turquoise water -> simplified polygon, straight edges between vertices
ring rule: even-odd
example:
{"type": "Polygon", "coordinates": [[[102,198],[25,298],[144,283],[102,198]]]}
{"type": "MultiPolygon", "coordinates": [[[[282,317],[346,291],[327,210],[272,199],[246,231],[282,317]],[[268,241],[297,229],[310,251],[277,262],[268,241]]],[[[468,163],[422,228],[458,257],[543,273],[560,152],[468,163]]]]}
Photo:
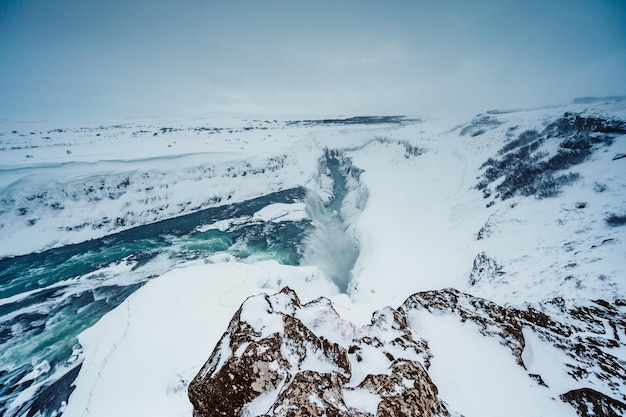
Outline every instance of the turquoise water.
{"type": "Polygon", "coordinates": [[[72,383],[80,367],[80,349],[75,338],[150,279],[160,275],[182,262],[207,258],[217,253],[228,253],[242,261],[250,257],[272,259],[290,265],[299,265],[301,258],[300,250],[304,238],[311,229],[311,221],[273,223],[269,222],[249,222],[225,231],[203,227],[220,220],[250,216],[268,204],[302,202],[307,195],[302,187],[275,193],[240,203],[206,210],[177,218],[139,227],[100,239],[24,256],[0,260],[0,414],[4,416],[31,415],[38,411],[43,415],[52,415],[70,395],[72,383]]]}

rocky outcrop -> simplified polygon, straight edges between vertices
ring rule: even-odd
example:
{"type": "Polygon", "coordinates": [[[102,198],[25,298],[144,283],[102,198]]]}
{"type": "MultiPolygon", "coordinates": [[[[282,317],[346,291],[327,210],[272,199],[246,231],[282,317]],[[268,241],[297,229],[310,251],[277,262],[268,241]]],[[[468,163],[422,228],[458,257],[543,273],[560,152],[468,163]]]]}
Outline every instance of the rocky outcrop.
{"type": "Polygon", "coordinates": [[[620,401],[614,399],[592,389],[586,388],[569,391],[561,396],[562,400],[571,404],[576,410],[580,417],[618,417],[626,415],[626,404],[620,401]]]}
{"type": "Polygon", "coordinates": [[[524,338],[522,332],[522,327],[516,310],[502,307],[488,300],[472,296],[453,289],[443,289],[445,290],[430,291],[417,293],[408,298],[399,309],[407,313],[413,310],[424,309],[432,313],[445,313],[457,315],[464,322],[470,320],[478,325],[478,329],[483,335],[499,337],[502,344],[510,348],[518,363],[523,366],[522,353],[524,349],[524,338]]]}
{"type": "Polygon", "coordinates": [[[447,411],[437,397],[438,391],[423,366],[419,362],[399,360],[392,364],[390,374],[368,375],[358,387],[377,393],[381,398],[376,415],[381,417],[402,416],[412,416],[421,417],[441,415],[448,415],[447,411]]]}
{"type": "Polygon", "coordinates": [[[345,404],[343,397],[343,386],[345,382],[335,373],[322,373],[308,370],[296,373],[291,382],[279,394],[265,416],[278,416],[282,417],[295,416],[326,416],[330,417],[350,415],[359,417],[367,415],[350,408],[345,404]]]}
{"type": "MultiPolygon", "coordinates": [[[[546,126],[543,131],[529,130],[520,133],[517,138],[507,141],[499,151],[497,157],[490,157],[480,167],[485,169],[476,188],[482,191],[484,198],[495,197],[488,205],[494,204],[497,199],[505,200],[517,196],[533,196],[540,199],[558,196],[563,186],[572,184],[580,178],[580,173],[566,171],[584,162],[597,150],[611,146],[618,137],[626,132],[626,121],[612,118],[605,118],[589,115],[566,112],[563,116],[546,126]],[[545,143],[557,144],[556,153],[551,154],[546,151],[545,143]]],[[[472,135],[484,133],[484,129],[477,130],[471,129],[472,135]]]]}
{"type": "Polygon", "coordinates": [[[236,416],[418,416],[422,417],[449,416],[450,412],[438,396],[438,390],[428,373],[432,356],[426,341],[418,336],[410,324],[418,312],[457,317],[461,321],[475,326],[479,334],[497,339],[510,350],[522,372],[538,385],[554,391],[554,396],[573,406],[580,416],[617,416],[626,411],[626,363],[621,352],[626,348],[626,302],[616,299],[612,304],[598,299],[585,305],[573,305],[560,298],[521,308],[505,306],[452,289],[422,292],[410,296],[399,309],[386,308],[374,313],[370,324],[358,328],[340,317],[329,300],[321,298],[302,305],[294,292],[287,288],[276,294],[251,297],[238,310],[210,358],[189,386],[189,395],[196,417],[236,416]],[[552,375],[525,363],[528,339],[531,335],[535,349],[538,343],[560,352],[555,367],[564,370],[559,382],[576,388],[564,393],[551,387],[552,375]]]}
{"type": "Polygon", "coordinates": [[[402,312],[388,308],[375,313],[369,326],[357,327],[341,318],[328,300],[322,298],[302,305],[294,292],[287,288],[272,296],[262,295],[249,298],[236,313],[210,358],[190,384],[188,392],[196,417],[233,416],[292,416],[299,415],[322,416],[418,416],[429,417],[450,415],[437,395],[437,389],[426,372],[430,357],[426,341],[414,337],[402,312]],[[366,405],[353,401],[364,396],[370,399],[366,405]]]}
{"type": "MultiPolygon", "coordinates": [[[[584,305],[572,305],[559,297],[539,305],[530,305],[523,309],[500,306],[488,300],[466,294],[454,289],[445,289],[418,293],[409,297],[399,310],[403,312],[424,309],[435,314],[450,314],[458,316],[461,321],[474,323],[480,333],[486,336],[499,338],[501,343],[510,348],[519,365],[526,369],[523,356],[526,343],[525,332],[532,332],[546,345],[562,352],[562,364],[573,384],[584,387],[561,395],[562,400],[574,405],[582,416],[596,416],[615,415],[592,411],[579,411],[586,408],[597,410],[608,409],[601,404],[613,404],[609,409],[619,410],[620,404],[626,400],[626,363],[621,352],[626,348],[626,301],[618,299],[612,303],[602,300],[591,301],[584,305]],[[587,386],[602,387],[603,391],[612,395],[600,394],[587,386]]],[[[530,377],[542,385],[548,386],[540,374],[528,373],[530,377]]]]}
{"type": "Polygon", "coordinates": [[[480,252],[475,258],[473,262],[473,267],[468,279],[469,284],[472,286],[483,280],[490,280],[496,277],[504,274],[502,267],[496,260],[488,256],[485,252],[480,252]]]}

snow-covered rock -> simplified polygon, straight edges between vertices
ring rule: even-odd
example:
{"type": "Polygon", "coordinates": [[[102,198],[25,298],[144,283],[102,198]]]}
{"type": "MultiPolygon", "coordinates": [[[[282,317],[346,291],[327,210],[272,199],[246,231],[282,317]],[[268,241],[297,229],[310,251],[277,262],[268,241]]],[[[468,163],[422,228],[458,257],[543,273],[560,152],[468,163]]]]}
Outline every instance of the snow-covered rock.
{"type": "Polygon", "coordinates": [[[453,316],[460,321],[471,323],[481,335],[498,339],[501,344],[509,348],[517,363],[530,378],[553,393],[554,397],[572,404],[580,415],[614,415],[608,411],[587,413],[586,408],[591,404],[605,404],[605,409],[617,413],[625,410],[626,390],[626,358],[624,354],[626,347],[626,301],[619,299],[609,302],[602,300],[589,301],[586,305],[572,305],[561,299],[554,299],[538,305],[529,305],[524,309],[500,306],[492,302],[451,289],[414,294],[402,305],[401,310],[406,311],[410,321],[415,313],[423,309],[432,314],[453,316]]]}
{"type": "Polygon", "coordinates": [[[285,288],[280,292],[272,296],[261,295],[248,298],[239,309],[207,362],[189,385],[189,396],[197,417],[230,416],[291,416],[295,415],[362,416],[440,416],[449,415],[426,371],[430,355],[427,344],[412,333],[403,314],[390,308],[375,313],[369,326],[357,327],[341,318],[329,300],[321,298],[302,305],[293,290],[285,288]]]}
{"type": "MultiPolygon", "coordinates": [[[[189,386],[189,396],[197,416],[208,417],[224,415],[241,416],[336,415],[367,416],[427,416],[450,415],[450,411],[464,414],[469,410],[457,409],[449,410],[439,398],[438,389],[428,371],[433,354],[420,334],[422,322],[433,316],[444,316],[473,327],[477,335],[495,341],[508,349],[515,364],[512,368],[518,379],[533,387],[530,393],[513,393],[527,401],[546,401],[551,409],[562,409],[570,403],[579,415],[617,415],[626,410],[626,362],[623,354],[626,349],[626,301],[617,299],[613,304],[598,299],[584,306],[572,306],[559,299],[521,309],[500,306],[492,302],[451,289],[427,291],[411,295],[398,310],[387,308],[375,313],[369,326],[357,327],[341,318],[328,300],[321,298],[302,305],[294,291],[286,288],[274,295],[261,295],[248,298],[236,313],[210,358],[189,386]],[[354,399],[364,395],[370,400],[363,403],[354,399]]],[[[466,361],[477,360],[468,347],[466,361]]],[[[450,334],[450,343],[461,343],[453,338],[450,334]]],[[[475,375],[477,382],[484,376],[475,375]]]]}

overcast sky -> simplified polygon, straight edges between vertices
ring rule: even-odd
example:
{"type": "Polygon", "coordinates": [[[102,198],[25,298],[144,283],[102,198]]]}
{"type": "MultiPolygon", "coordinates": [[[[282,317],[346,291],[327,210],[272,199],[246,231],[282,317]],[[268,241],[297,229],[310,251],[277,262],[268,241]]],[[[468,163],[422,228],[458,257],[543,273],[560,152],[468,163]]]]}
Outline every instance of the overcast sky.
{"type": "Polygon", "coordinates": [[[431,115],[463,111],[477,112],[497,108],[513,108],[566,103],[579,96],[626,95],[626,0],[596,0],[392,1],[356,1],[62,0],[1,0],[0,5],[0,119],[107,120],[124,117],[196,116],[207,112],[242,112],[263,115],[300,114],[325,115],[388,114],[431,115]]]}

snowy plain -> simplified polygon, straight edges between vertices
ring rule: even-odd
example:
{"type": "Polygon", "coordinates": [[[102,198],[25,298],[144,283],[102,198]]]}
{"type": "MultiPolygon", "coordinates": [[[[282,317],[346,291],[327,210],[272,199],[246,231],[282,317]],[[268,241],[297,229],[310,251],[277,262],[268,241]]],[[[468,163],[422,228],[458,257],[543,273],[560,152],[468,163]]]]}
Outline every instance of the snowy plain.
{"type": "MultiPolygon", "coordinates": [[[[497,113],[489,116],[499,121],[476,135],[460,133],[471,120],[416,120],[385,124],[324,124],[243,118],[130,122],[117,125],[59,129],[43,124],[14,125],[8,122],[0,124],[0,257],[17,256],[96,238],[136,226],[222,204],[241,201],[301,185],[327,203],[333,199],[333,178],[320,162],[328,149],[338,150],[351,171],[346,180],[347,193],[339,211],[348,237],[359,250],[345,293],[310,256],[308,265],[288,266],[271,260],[240,262],[224,254],[202,261],[183,262],[143,286],[79,337],[84,361],[68,404],[61,410],[65,416],[149,415],[191,416],[192,410],[185,388],[211,353],[231,317],[247,297],[263,292],[273,293],[289,285],[304,302],[323,296],[330,299],[341,316],[356,325],[368,324],[373,312],[387,306],[397,307],[414,292],[451,287],[505,305],[521,307],[557,297],[576,303],[595,299],[616,300],[625,294],[626,227],[610,227],[604,219],[610,214],[626,213],[626,159],[614,159],[626,151],[626,139],[623,135],[574,168],[581,179],[561,189],[557,197],[541,199],[519,196],[487,206],[488,201],[476,187],[483,163],[511,139],[510,131],[541,130],[568,111],[608,115],[626,121],[625,101],[497,113]],[[468,279],[478,253],[486,253],[498,263],[501,273],[473,284],[468,279]],[[477,239],[480,230],[490,230],[486,238],[477,239]]],[[[455,319],[423,312],[413,318],[413,330],[429,341],[433,356],[431,376],[448,408],[469,417],[501,416],[503,408],[514,410],[506,415],[575,416],[575,410],[559,400],[560,389],[578,387],[560,370],[527,360],[554,380],[549,389],[535,384],[506,348],[455,319]],[[472,360],[464,359],[469,349],[472,360]]],[[[299,203],[272,206],[256,212],[255,219],[279,221],[315,218],[306,205],[299,203]]],[[[541,341],[528,336],[530,346],[548,356],[541,341]]],[[[223,230],[238,219],[211,226],[223,230]]],[[[365,411],[371,411],[372,403],[364,400],[365,411]]]]}

